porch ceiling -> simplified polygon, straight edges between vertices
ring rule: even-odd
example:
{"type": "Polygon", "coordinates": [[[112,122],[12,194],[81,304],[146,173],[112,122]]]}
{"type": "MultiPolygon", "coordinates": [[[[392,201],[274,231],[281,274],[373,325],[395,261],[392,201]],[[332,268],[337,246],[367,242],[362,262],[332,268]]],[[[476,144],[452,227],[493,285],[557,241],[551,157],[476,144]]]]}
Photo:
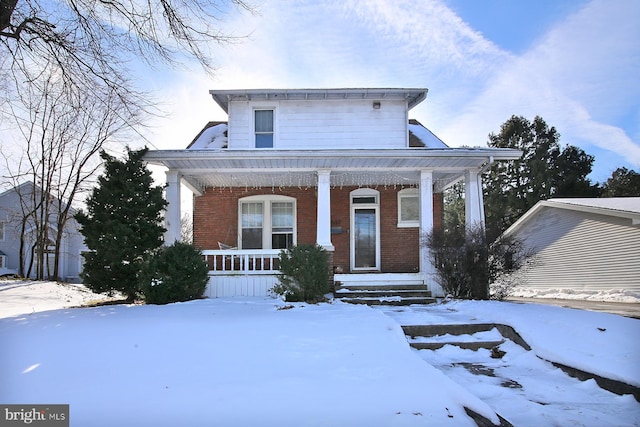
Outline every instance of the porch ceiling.
{"type": "Polygon", "coordinates": [[[313,187],[317,185],[316,170],[331,170],[331,186],[417,185],[420,178],[420,170],[432,170],[436,191],[441,191],[462,177],[466,169],[479,169],[493,160],[508,160],[519,159],[521,151],[506,149],[428,149],[413,148],[400,150],[333,150],[329,151],[315,150],[280,151],[276,150],[169,150],[149,151],[144,159],[151,164],[164,166],[171,170],[179,171],[187,182],[197,190],[207,187],[282,187],[286,186],[313,187]]]}

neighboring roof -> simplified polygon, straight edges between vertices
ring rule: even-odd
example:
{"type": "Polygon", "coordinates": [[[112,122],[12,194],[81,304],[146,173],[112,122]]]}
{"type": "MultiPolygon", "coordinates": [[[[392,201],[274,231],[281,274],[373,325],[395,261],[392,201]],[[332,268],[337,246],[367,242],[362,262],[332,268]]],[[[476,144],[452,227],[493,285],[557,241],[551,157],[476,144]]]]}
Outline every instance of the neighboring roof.
{"type": "Polygon", "coordinates": [[[408,124],[409,134],[409,146],[412,147],[437,148],[449,148],[444,142],[418,121],[414,119],[410,119],[408,124]]]}
{"type": "Polygon", "coordinates": [[[599,210],[616,211],[640,214],[640,197],[614,197],[610,198],[561,198],[551,199],[548,201],[557,204],[559,203],[580,206],[586,208],[592,208],[592,210],[599,210]]]}
{"type": "Polygon", "coordinates": [[[230,101],[271,100],[317,100],[332,99],[336,100],[347,99],[364,99],[381,100],[390,99],[394,100],[403,99],[407,100],[409,109],[413,108],[425,99],[427,95],[428,89],[424,88],[329,88],[325,89],[247,89],[225,90],[210,90],[210,93],[217,104],[228,114],[228,105],[230,101]]]}
{"type": "Polygon", "coordinates": [[[509,235],[515,233],[540,212],[543,208],[553,208],[584,212],[630,219],[632,225],[640,225],[640,197],[615,197],[613,198],[557,198],[539,202],[506,230],[504,234],[509,235]]]}
{"type": "Polygon", "coordinates": [[[205,126],[187,147],[187,149],[195,150],[198,149],[218,149],[227,148],[228,139],[227,130],[227,122],[220,122],[210,121],[205,126]]]}

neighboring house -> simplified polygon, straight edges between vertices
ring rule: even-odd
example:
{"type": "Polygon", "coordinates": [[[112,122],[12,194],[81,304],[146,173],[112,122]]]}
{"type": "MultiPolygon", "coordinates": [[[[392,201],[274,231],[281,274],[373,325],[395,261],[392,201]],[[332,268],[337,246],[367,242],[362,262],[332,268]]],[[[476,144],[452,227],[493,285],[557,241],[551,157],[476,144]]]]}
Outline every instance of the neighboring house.
{"type": "Polygon", "coordinates": [[[167,183],[166,244],[180,238],[180,183],[194,192],[193,221],[195,246],[203,249],[211,270],[209,296],[260,295],[276,282],[277,261],[279,250],[299,244],[317,244],[328,250],[336,281],[346,286],[355,279],[417,281],[437,295],[442,292],[433,279],[433,269],[426,250],[420,243],[423,234],[443,225],[442,191],[460,180],[466,181],[466,218],[468,222],[484,222],[484,213],[480,175],[493,161],[518,159],[522,154],[519,150],[487,148],[450,148],[417,121],[408,119],[409,111],[426,98],[427,89],[378,89],[275,89],[211,90],[212,99],[228,114],[228,122],[210,122],[186,149],[149,151],[144,158],[151,164],[166,166],[167,183]]]}
{"type": "Polygon", "coordinates": [[[595,198],[553,199],[539,202],[508,229],[504,234],[516,237],[536,253],[533,267],[521,271],[523,292],[558,290],[562,293],[576,293],[595,294],[599,292],[628,291],[640,295],[640,197],[623,197],[619,198],[595,198]]]}
{"type": "MultiPolygon", "coordinates": [[[[27,182],[0,194],[0,275],[13,274],[20,274],[20,243],[22,232],[22,222],[26,212],[33,210],[33,192],[41,190],[31,182],[27,182]]],[[[58,267],[60,279],[69,282],[76,282],[80,280],[79,275],[82,263],[81,253],[87,250],[82,237],[78,230],[78,223],[71,217],[67,222],[63,236],[58,267]]],[[[24,247],[23,251],[24,267],[24,273],[35,278],[37,256],[33,258],[35,237],[33,220],[28,220],[24,228],[24,247]]],[[[49,243],[46,250],[45,257],[47,265],[44,270],[46,275],[53,274],[55,258],[53,249],[57,230],[54,215],[50,215],[50,221],[48,227],[49,243]]],[[[51,203],[52,210],[57,203],[51,203]]],[[[57,199],[50,199],[51,202],[57,201],[57,199]]],[[[71,216],[75,213],[72,209],[71,216]]]]}

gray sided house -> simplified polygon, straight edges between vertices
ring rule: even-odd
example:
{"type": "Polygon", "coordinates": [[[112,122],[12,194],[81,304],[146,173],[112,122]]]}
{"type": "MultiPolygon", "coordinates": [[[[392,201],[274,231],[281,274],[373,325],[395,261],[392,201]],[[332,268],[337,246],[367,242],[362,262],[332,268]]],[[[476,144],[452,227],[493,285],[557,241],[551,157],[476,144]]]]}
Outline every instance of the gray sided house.
{"type": "Polygon", "coordinates": [[[517,237],[537,253],[534,266],[522,272],[524,289],[547,291],[553,289],[569,293],[628,292],[640,294],[640,197],[624,197],[620,198],[595,198],[553,199],[539,202],[508,229],[505,234],[517,237]]]}
{"type": "MultiPolygon", "coordinates": [[[[0,275],[24,275],[32,278],[36,277],[38,257],[34,257],[36,237],[36,226],[32,216],[34,211],[34,192],[42,191],[30,181],[0,193],[0,275]],[[21,236],[24,237],[22,247],[22,269],[21,266],[21,236]]],[[[80,282],[79,274],[82,268],[81,253],[87,250],[82,237],[78,230],[79,226],[71,216],[65,227],[61,244],[58,271],[59,279],[70,282],[80,282]]],[[[44,252],[44,258],[45,264],[43,268],[45,278],[49,278],[53,275],[55,255],[53,248],[57,232],[56,215],[57,198],[49,197],[49,217],[47,223],[47,242],[44,252]]],[[[72,208],[70,214],[72,217],[75,212],[72,208]]]]}

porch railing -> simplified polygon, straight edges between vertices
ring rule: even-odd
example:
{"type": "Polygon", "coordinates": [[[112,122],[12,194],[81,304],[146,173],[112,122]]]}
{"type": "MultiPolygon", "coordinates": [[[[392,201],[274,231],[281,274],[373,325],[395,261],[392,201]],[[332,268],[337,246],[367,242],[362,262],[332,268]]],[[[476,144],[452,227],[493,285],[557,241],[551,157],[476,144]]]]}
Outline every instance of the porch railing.
{"type": "Polygon", "coordinates": [[[203,250],[202,254],[208,266],[210,275],[224,275],[279,274],[278,266],[280,250],[244,250],[226,249],[224,250],[203,250]]]}

